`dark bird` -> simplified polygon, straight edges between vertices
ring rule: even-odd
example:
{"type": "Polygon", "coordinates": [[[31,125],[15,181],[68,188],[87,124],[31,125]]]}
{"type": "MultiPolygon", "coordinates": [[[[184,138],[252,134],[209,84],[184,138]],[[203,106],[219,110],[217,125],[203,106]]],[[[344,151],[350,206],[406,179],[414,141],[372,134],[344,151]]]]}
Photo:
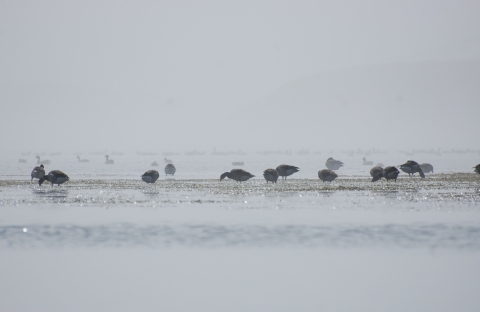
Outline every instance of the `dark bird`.
{"type": "Polygon", "coordinates": [[[37,164],[44,164],[48,165],[50,164],[50,160],[46,160],[40,161],[40,156],[36,156],[35,158],[37,158],[37,164]]]}
{"type": "Polygon", "coordinates": [[[252,174],[242,169],[233,169],[229,172],[226,172],[221,175],[220,177],[220,181],[221,181],[226,177],[228,177],[230,179],[232,179],[239,182],[246,181],[251,178],[255,176],[252,174]]]}
{"type": "Polygon", "coordinates": [[[155,183],[155,181],[159,178],[159,174],[158,171],[154,170],[148,170],[141,176],[142,180],[147,183],[155,183]]]}
{"type": "Polygon", "coordinates": [[[383,169],[383,176],[387,181],[388,183],[388,180],[393,179],[396,181],[398,176],[400,172],[399,171],[396,167],[392,166],[388,166],[383,169]]]}
{"type": "Polygon", "coordinates": [[[372,178],[371,182],[375,182],[379,180],[383,177],[383,171],[384,171],[382,167],[380,166],[375,166],[370,170],[370,174],[372,177],[372,178]]]}
{"type": "Polygon", "coordinates": [[[333,170],[337,170],[344,165],[344,163],[338,160],[336,160],[331,157],[329,157],[326,162],[325,164],[328,169],[333,170]]]}
{"type": "Polygon", "coordinates": [[[273,183],[277,183],[278,177],[279,177],[279,173],[274,169],[266,169],[263,174],[264,177],[268,184],[269,181],[273,183]]]}
{"type": "Polygon", "coordinates": [[[318,172],[318,176],[323,182],[328,181],[330,182],[339,176],[332,170],[328,169],[323,169],[318,172]]]}
{"type": "Polygon", "coordinates": [[[108,158],[110,157],[107,155],[105,157],[106,159],[105,164],[114,164],[114,160],[108,158]]]}
{"type": "Polygon", "coordinates": [[[472,167],[476,169],[473,171],[479,174],[480,174],[480,164],[479,164],[474,167],[472,167]]]}
{"type": "Polygon", "coordinates": [[[173,176],[175,174],[176,170],[175,166],[172,164],[170,163],[166,165],[164,170],[166,175],[171,174],[173,176]]]}
{"type": "Polygon", "coordinates": [[[276,171],[278,172],[279,176],[283,176],[281,177],[286,180],[287,176],[289,176],[299,171],[299,168],[294,166],[284,164],[277,166],[276,171]]]}
{"type": "Polygon", "coordinates": [[[31,173],[31,180],[32,182],[33,178],[40,179],[44,177],[45,175],[44,165],[42,164],[39,166],[34,167],[34,168],[31,173]]]}
{"type": "Polygon", "coordinates": [[[419,165],[423,172],[424,173],[431,173],[429,172],[433,173],[434,171],[433,166],[431,164],[427,163],[423,163],[419,165]]]}
{"type": "Polygon", "coordinates": [[[399,166],[401,170],[405,172],[412,176],[414,175],[414,173],[418,172],[422,178],[425,178],[425,176],[420,166],[417,162],[410,160],[409,160],[404,164],[399,166]]]}
{"type": "Polygon", "coordinates": [[[55,184],[59,185],[67,181],[69,181],[69,177],[66,174],[59,170],[53,170],[48,173],[48,175],[44,175],[43,177],[39,179],[39,185],[40,187],[45,180],[51,182],[52,186],[55,184]]]}

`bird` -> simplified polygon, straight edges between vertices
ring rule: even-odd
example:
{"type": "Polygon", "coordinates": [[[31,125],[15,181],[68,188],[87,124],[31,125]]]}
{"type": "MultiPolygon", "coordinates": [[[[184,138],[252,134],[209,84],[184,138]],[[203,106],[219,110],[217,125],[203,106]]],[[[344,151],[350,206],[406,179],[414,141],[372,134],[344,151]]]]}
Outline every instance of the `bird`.
{"type": "Polygon", "coordinates": [[[431,173],[429,172],[433,173],[434,171],[433,166],[431,164],[427,163],[423,163],[419,165],[423,172],[424,173],[431,173]]]}
{"type": "Polygon", "coordinates": [[[375,166],[370,170],[370,174],[372,177],[372,178],[371,182],[375,182],[379,180],[383,177],[383,168],[379,166],[375,166]]]}
{"type": "Polygon", "coordinates": [[[318,176],[323,182],[327,181],[331,182],[339,176],[332,170],[328,169],[324,169],[319,171],[318,172],[318,176]]]}
{"type": "Polygon", "coordinates": [[[473,171],[479,174],[480,174],[480,164],[479,164],[474,167],[472,167],[476,169],[473,171]]]}
{"type": "Polygon", "coordinates": [[[40,156],[36,156],[35,158],[37,158],[37,164],[43,164],[48,165],[50,164],[50,160],[46,160],[40,161],[40,156]]]}
{"type": "Polygon", "coordinates": [[[329,157],[326,162],[325,164],[328,169],[333,170],[337,170],[344,165],[344,163],[338,160],[336,160],[331,157],[329,157]]]}
{"type": "Polygon", "coordinates": [[[417,162],[410,160],[409,160],[404,164],[399,166],[401,170],[405,172],[412,176],[414,175],[414,173],[418,172],[422,178],[425,178],[425,176],[420,166],[417,162]]]}
{"type": "Polygon", "coordinates": [[[108,158],[110,157],[107,155],[105,157],[106,159],[105,164],[114,164],[114,160],[108,158]]]}
{"type": "Polygon", "coordinates": [[[34,167],[34,168],[31,173],[31,180],[32,182],[33,178],[40,179],[44,177],[45,175],[44,165],[42,164],[39,166],[34,167]]]}
{"type": "Polygon", "coordinates": [[[172,163],[173,163],[172,160],[165,158],[164,159],[165,163],[169,164],[172,163]]]}
{"type": "Polygon", "coordinates": [[[393,179],[396,181],[399,174],[400,173],[396,167],[392,166],[388,166],[383,169],[383,176],[387,181],[388,183],[388,180],[393,179]]]}
{"type": "Polygon", "coordinates": [[[155,181],[159,178],[159,174],[158,171],[154,170],[148,170],[141,176],[142,180],[147,183],[155,183],[155,181]]]}
{"type": "Polygon", "coordinates": [[[279,176],[279,172],[278,174],[277,170],[273,169],[269,168],[271,169],[266,169],[263,174],[264,177],[268,184],[269,181],[273,183],[277,183],[278,178],[279,176]]]}
{"type": "Polygon", "coordinates": [[[252,174],[242,169],[233,169],[229,172],[226,172],[221,175],[220,177],[220,181],[221,181],[226,177],[228,177],[230,179],[232,179],[238,182],[246,181],[251,178],[255,176],[252,174]]]}
{"type": "Polygon", "coordinates": [[[25,163],[28,162],[24,159],[18,159],[18,162],[21,163],[25,163]]]}
{"type": "Polygon", "coordinates": [[[78,161],[81,162],[85,162],[83,163],[88,162],[90,161],[87,159],[81,159],[79,158],[81,157],[77,156],[78,161]]]}
{"type": "Polygon", "coordinates": [[[48,175],[44,175],[43,177],[39,179],[38,183],[40,187],[45,180],[51,182],[53,188],[54,183],[55,184],[59,185],[67,181],[69,181],[69,177],[66,174],[59,170],[53,170],[48,173],[48,175]]]}
{"type": "Polygon", "coordinates": [[[373,161],[367,161],[365,157],[363,157],[363,165],[373,165],[373,161]]]}
{"type": "Polygon", "coordinates": [[[170,163],[166,165],[164,170],[166,175],[171,174],[173,176],[175,174],[176,170],[175,166],[172,164],[170,163]]]}
{"type": "Polygon", "coordinates": [[[152,164],[151,162],[151,166],[159,166],[157,162],[155,160],[152,164]]]}
{"type": "Polygon", "coordinates": [[[299,169],[298,167],[284,164],[277,166],[276,171],[278,172],[279,176],[282,176],[282,179],[287,179],[287,176],[289,176],[299,171],[299,169]]]}

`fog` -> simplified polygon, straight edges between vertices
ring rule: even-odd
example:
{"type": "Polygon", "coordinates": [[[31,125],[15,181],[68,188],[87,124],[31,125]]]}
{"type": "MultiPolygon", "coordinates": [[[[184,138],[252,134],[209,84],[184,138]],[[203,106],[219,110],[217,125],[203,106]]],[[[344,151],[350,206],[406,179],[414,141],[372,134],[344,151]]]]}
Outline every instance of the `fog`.
{"type": "Polygon", "coordinates": [[[480,26],[479,1],[403,1],[397,4],[374,1],[242,1],[232,2],[210,1],[103,1],[0,1],[0,125],[2,150],[35,151],[147,150],[151,151],[229,149],[237,150],[307,148],[318,150],[336,148],[399,148],[476,147],[480,126],[476,120],[480,114],[480,26]]]}

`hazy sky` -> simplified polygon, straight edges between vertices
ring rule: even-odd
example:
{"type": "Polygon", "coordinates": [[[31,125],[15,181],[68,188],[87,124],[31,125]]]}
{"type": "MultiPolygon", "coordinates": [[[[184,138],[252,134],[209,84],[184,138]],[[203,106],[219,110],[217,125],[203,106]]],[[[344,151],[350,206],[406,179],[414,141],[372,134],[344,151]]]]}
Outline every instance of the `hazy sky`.
{"type": "MultiPolygon", "coordinates": [[[[235,147],[232,136],[237,137],[242,128],[249,128],[249,119],[235,120],[235,112],[299,79],[341,69],[402,62],[480,60],[480,2],[476,1],[322,1],[41,1],[2,1],[0,5],[0,92],[2,145],[21,150],[41,149],[60,150],[64,148],[84,150],[100,148],[158,150],[235,147]]],[[[301,138],[301,120],[291,120],[292,129],[301,138]]],[[[270,107],[259,107],[253,114],[268,114],[270,107]]],[[[253,148],[263,144],[260,139],[250,138],[253,148]]],[[[248,140],[243,140],[239,148],[248,149],[248,140]]],[[[311,147],[306,140],[300,146],[311,147]]],[[[346,140],[344,146],[353,144],[346,140]]]]}

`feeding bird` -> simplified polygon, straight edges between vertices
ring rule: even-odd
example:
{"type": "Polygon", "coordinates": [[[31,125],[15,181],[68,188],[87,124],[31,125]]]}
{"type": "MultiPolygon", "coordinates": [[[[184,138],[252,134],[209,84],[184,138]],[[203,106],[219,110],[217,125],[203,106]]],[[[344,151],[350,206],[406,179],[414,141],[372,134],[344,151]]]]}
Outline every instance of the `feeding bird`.
{"type": "Polygon", "coordinates": [[[281,177],[286,180],[287,178],[287,176],[289,176],[299,171],[299,169],[298,167],[284,164],[277,166],[276,171],[278,172],[279,176],[283,176],[281,177]]]}
{"type": "Polygon", "coordinates": [[[412,176],[414,175],[414,173],[418,172],[421,177],[424,178],[425,178],[425,176],[420,166],[417,162],[410,160],[409,160],[404,164],[399,166],[401,170],[408,174],[412,176]]]}
{"type": "Polygon", "coordinates": [[[233,169],[229,172],[226,172],[221,175],[220,177],[220,181],[221,181],[226,177],[228,177],[230,179],[232,179],[238,182],[246,181],[251,178],[255,176],[252,174],[242,169],[233,169]]]}
{"type": "Polygon", "coordinates": [[[472,167],[476,169],[473,171],[479,174],[480,174],[480,164],[479,164],[474,167],[472,167]]]}
{"type": "Polygon", "coordinates": [[[383,176],[387,181],[388,183],[388,180],[393,179],[396,181],[399,174],[400,173],[396,167],[392,166],[388,166],[383,169],[383,176]]]}
{"type": "Polygon", "coordinates": [[[431,173],[429,172],[433,173],[434,171],[433,166],[431,164],[427,163],[423,163],[419,165],[423,172],[426,173],[431,173]]]}
{"type": "Polygon", "coordinates": [[[339,176],[332,170],[328,169],[324,169],[319,171],[318,172],[318,176],[323,182],[327,181],[331,182],[339,176]]]}
{"type": "Polygon", "coordinates": [[[277,183],[278,178],[279,176],[279,172],[278,174],[277,170],[273,169],[269,168],[271,169],[266,169],[263,174],[264,177],[268,184],[269,181],[273,183],[277,183]]]}
{"type": "Polygon", "coordinates": [[[370,170],[370,174],[372,177],[372,178],[371,182],[375,182],[379,180],[383,177],[383,173],[384,169],[383,168],[379,166],[375,166],[370,170]]]}
{"type": "Polygon", "coordinates": [[[44,175],[43,177],[39,179],[38,183],[40,187],[45,180],[51,182],[53,188],[54,183],[55,184],[59,185],[67,181],[69,181],[69,177],[66,174],[59,170],[53,170],[48,173],[48,175],[44,175]]]}

